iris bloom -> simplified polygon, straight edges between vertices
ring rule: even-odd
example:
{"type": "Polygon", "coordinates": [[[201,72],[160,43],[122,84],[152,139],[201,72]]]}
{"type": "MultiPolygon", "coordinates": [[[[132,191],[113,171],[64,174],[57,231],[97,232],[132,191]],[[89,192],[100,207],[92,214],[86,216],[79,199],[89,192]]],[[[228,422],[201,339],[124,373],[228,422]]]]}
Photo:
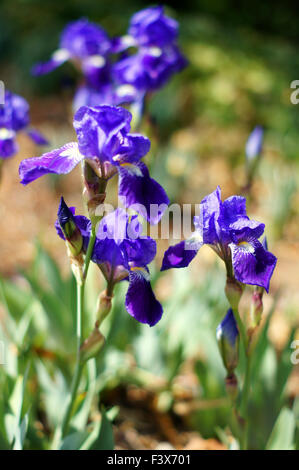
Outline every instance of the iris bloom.
{"type": "Polygon", "coordinates": [[[44,63],[37,64],[33,69],[34,75],[41,75],[49,73],[67,61],[70,60],[80,66],[92,83],[97,75],[101,74],[105,76],[107,64],[106,59],[111,47],[111,42],[106,33],[102,28],[97,25],[90,22],[86,19],[81,19],[71,23],[64,29],[61,35],[59,49],[54,52],[50,60],[44,63]]]}
{"type": "MultiPolygon", "coordinates": [[[[154,326],[160,319],[163,312],[161,304],[156,299],[151,286],[149,271],[147,266],[154,258],[156,254],[156,243],[152,238],[141,236],[142,228],[139,223],[136,215],[131,217],[122,209],[118,209],[102,219],[98,228],[97,237],[93,251],[92,259],[101,269],[108,283],[112,284],[112,288],[118,282],[125,280],[130,281],[126,296],[125,305],[128,313],[140,322],[154,326]]],[[[91,231],[91,223],[85,216],[75,216],[75,208],[68,208],[62,200],[58,213],[58,219],[56,227],[59,237],[65,239],[62,229],[67,222],[74,222],[81,233],[83,241],[83,251],[86,252],[91,231]]]]}
{"type": "Polygon", "coordinates": [[[134,209],[145,217],[152,224],[158,223],[169,203],[168,198],[163,188],[155,180],[150,177],[147,167],[141,160],[148,152],[150,148],[150,140],[140,134],[133,134],[129,133],[132,116],[125,108],[105,106],[93,107],[81,107],[74,116],[74,127],[77,133],[78,143],[72,142],[39,157],[27,159],[21,162],[19,170],[21,181],[25,185],[48,173],[61,174],[66,174],[75,168],[77,164],[85,159],[99,176],[107,179],[118,173],[119,177],[119,195],[126,208],[134,205],[134,209]],[[156,211],[151,210],[151,205],[155,205],[156,211]]]}
{"type": "Polygon", "coordinates": [[[137,53],[130,56],[125,56],[113,66],[112,73],[115,80],[120,84],[124,83],[132,85],[144,93],[157,89],[164,85],[173,74],[183,69],[187,64],[186,60],[179,50],[176,41],[178,34],[178,23],[165,15],[163,7],[159,6],[145,9],[133,15],[131,20],[127,35],[114,40],[113,49],[114,52],[122,52],[131,47],[137,48],[137,53]]]}
{"type": "Polygon", "coordinates": [[[209,245],[225,262],[228,272],[232,271],[236,280],[244,284],[254,285],[264,287],[268,293],[270,280],[274,270],[277,260],[275,256],[267,250],[259,240],[265,229],[264,224],[249,219],[246,212],[246,199],[239,196],[233,196],[221,202],[221,191],[219,186],[215,191],[203,199],[200,205],[200,215],[194,218],[195,231],[192,237],[188,240],[171,247],[165,252],[162,267],[162,271],[171,268],[180,268],[188,266],[203,244],[209,245]]]}
{"type": "Polygon", "coordinates": [[[26,100],[20,96],[12,93],[9,91],[5,91],[5,103],[0,106],[0,158],[4,159],[12,156],[18,152],[18,146],[16,140],[17,133],[24,130],[30,138],[38,145],[44,145],[48,144],[47,140],[35,129],[30,128],[29,110],[29,106],[26,100]]]}

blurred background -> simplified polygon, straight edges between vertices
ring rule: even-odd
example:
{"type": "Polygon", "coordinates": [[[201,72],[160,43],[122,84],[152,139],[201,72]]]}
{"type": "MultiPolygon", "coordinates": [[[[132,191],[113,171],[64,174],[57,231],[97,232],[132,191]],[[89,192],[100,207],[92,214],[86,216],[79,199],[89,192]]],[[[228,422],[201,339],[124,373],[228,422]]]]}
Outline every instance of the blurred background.
{"type": "MultiPolygon", "coordinates": [[[[252,404],[252,422],[258,430],[251,438],[253,448],[265,447],[281,408],[294,410],[295,422],[298,416],[299,371],[290,363],[291,345],[298,327],[299,200],[298,181],[299,154],[298,149],[299,107],[290,103],[291,81],[299,79],[298,32],[295,4],[289,1],[270,6],[257,1],[243,2],[224,0],[217,2],[189,0],[169,4],[165,10],[180,23],[180,46],[190,62],[189,66],[151,99],[150,112],[154,122],[153,146],[148,159],[152,174],[166,189],[172,202],[196,204],[220,184],[224,198],[241,192],[246,182],[245,161],[245,143],[254,126],[262,125],[266,131],[263,151],[248,207],[250,217],[265,222],[269,248],[279,259],[269,295],[264,296],[265,311],[252,404]]],[[[191,449],[228,448],[231,437],[226,428],[229,410],[223,383],[225,373],[216,346],[215,329],[228,308],[223,291],[225,280],[224,267],[216,260],[212,251],[204,248],[189,269],[158,274],[163,253],[171,241],[160,240],[158,259],[152,268],[157,296],[163,302],[165,313],[159,325],[153,329],[138,325],[125,311],[123,304],[124,289],[120,286],[113,313],[106,326],[108,342],[105,357],[98,359],[94,385],[106,407],[118,406],[115,412],[114,431],[117,447],[129,449],[166,447],[191,449]]],[[[0,209],[1,231],[0,254],[1,293],[0,320],[11,348],[7,375],[18,375],[28,358],[34,361],[31,391],[38,390],[36,402],[31,412],[34,416],[28,447],[43,448],[55,425],[55,406],[66,385],[70,373],[62,362],[65,352],[72,365],[71,349],[75,347],[73,318],[70,312],[74,290],[64,246],[53,228],[60,196],[82,213],[80,168],[65,177],[44,177],[26,188],[19,185],[18,166],[22,158],[40,155],[26,137],[20,136],[20,154],[5,163],[0,188],[0,209]],[[15,328],[22,331],[15,339],[15,328]]],[[[29,70],[37,62],[47,60],[58,45],[60,32],[69,21],[84,17],[103,26],[111,36],[124,34],[132,14],[149,4],[135,0],[105,2],[70,0],[2,0],[0,4],[0,77],[8,89],[25,97],[30,103],[32,124],[44,133],[53,149],[73,139],[71,103],[78,76],[69,63],[44,77],[32,77],[29,70]]],[[[94,272],[86,307],[91,318],[95,301],[102,287],[99,274],[94,272]]],[[[292,445],[298,438],[293,424],[292,445]]],[[[115,202],[115,194],[108,194],[108,201],[115,202]]]]}

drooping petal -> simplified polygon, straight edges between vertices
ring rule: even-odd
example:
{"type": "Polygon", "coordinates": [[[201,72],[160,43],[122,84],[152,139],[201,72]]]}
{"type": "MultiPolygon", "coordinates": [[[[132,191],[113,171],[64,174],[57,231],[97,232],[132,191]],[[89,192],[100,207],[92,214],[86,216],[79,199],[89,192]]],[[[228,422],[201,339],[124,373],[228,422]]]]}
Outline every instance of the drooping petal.
{"type": "Polygon", "coordinates": [[[190,247],[186,241],[182,241],[177,244],[168,248],[164,254],[161,271],[164,271],[173,268],[182,268],[187,267],[196,255],[202,244],[197,243],[196,249],[191,249],[196,247],[193,243],[190,247]]]}
{"type": "Polygon", "coordinates": [[[43,146],[44,145],[49,145],[49,143],[47,139],[36,129],[27,129],[26,133],[32,140],[35,144],[43,146]]]}
{"type": "Polygon", "coordinates": [[[137,165],[126,164],[119,167],[119,196],[124,205],[128,208],[132,206],[135,211],[139,213],[144,217],[152,224],[157,224],[166,210],[169,203],[168,197],[162,186],[149,176],[149,172],[145,164],[140,161],[137,165]]]}
{"type": "Polygon", "coordinates": [[[68,50],[66,49],[60,49],[56,51],[55,51],[50,60],[49,61],[36,64],[32,69],[32,74],[36,76],[48,74],[57,68],[65,62],[70,58],[70,54],[68,50]]]}
{"type": "Polygon", "coordinates": [[[126,301],[125,303],[128,313],[138,321],[153,326],[161,319],[163,311],[161,304],[157,300],[152,289],[149,279],[149,275],[148,272],[139,268],[135,270],[130,270],[129,281],[129,287],[126,296],[126,301]]]}
{"type": "Polygon", "coordinates": [[[25,185],[48,173],[61,174],[66,174],[73,170],[76,166],[83,158],[78,149],[78,144],[73,142],[66,144],[60,148],[44,154],[40,157],[29,158],[22,161],[19,168],[19,174],[21,179],[21,183],[25,185]]]}
{"type": "Polygon", "coordinates": [[[246,241],[230,244],[231,254],[232,252],[232,263],[233,265],[235,278],[241,283],[263,287],[268,293],[270,280],[277,262],[276,257],[270,252],[265,250],[260,242],[255,239],[246,241]]]}

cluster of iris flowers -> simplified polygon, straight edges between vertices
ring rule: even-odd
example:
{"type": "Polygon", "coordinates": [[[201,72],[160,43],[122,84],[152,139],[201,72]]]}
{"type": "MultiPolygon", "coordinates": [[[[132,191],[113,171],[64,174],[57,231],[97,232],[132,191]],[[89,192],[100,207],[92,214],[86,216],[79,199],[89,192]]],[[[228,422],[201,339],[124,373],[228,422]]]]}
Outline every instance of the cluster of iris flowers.
{"type": "Polygon", "coordinates": [[[173,19],[165,15],[162,5],[145,9],[133,15],[126,35],[115,38],[110,38],[103,28],[85,19],[81,19],[69,24],[61,34],[59,49],[54,52],[50,60],[44,63],[37,64],[32,70],[35,75],[47,74],[65,62],[70,60],[83,73],[84,81],[77,90],[74,100],[74,109],[78,110],[82,106],[95,106],[103,104],[116,105],[127,104],[135,104],[138,108],[142,109],[145,96],[149,93],[162,87],[170,78],[174,74],[180,71],[187,65],[187,61],[181,52],[177,44],[178,30],[178,23],[173,19]]]}
{"type": "MultiPolygon", "coordinates": [[[[84,83],[77,91],[74,103],[76,111],[73,123],[78,142],[70,142],[39,157],[24,159],[19,168],[21,183],[26,185],[46,174],[68,174],[80,163],[84,180],[84,194],[90,218],[78,214],[61,199],[55,226],[58,234],[66,243],[72,267],[77,280],[79,317],[82,313],[84,286],[90,260],[98,266],[106,281],[106,289],[100,296],[95,329],[82,344],[82,330],[78,337],[78,362],[72,395],[74,400],[82,371],[81,362],[95,354],[103,347],[103,339],[99,329],[103,318],[110,312],[114,286],[121,281],[129,281],[125,302],[126,311],[138,321],[153,326],[161,319],[163,310],[152,289],[148,266],[156,256],[156,241],[142,234],[141,216],[150,224],[158,224],[170,201],[163,187],[150,176],[148,169],[142,159],[150,151],[150,140],[142,134],[131,132],[132,114],[119,104],[137,104],[142,108],[146,95],[164,85],[173,74],[181,70],[187,62],[177,46],[178,23],[164,14],[163,7],[157,6],[140,11],[132,17],[127,34],[111,40],[102,28],[83,19],[69,24],[62,34],[59,48],[48,62],[36,65],[33,72],[38,75],[48,73],[69,59],[84,73],[84,83]],[[118,175],[118,195],[124,207],[106,215],[99,215],[98,209],[103,205],[109,180],[118,175]],[[134,215],[129,215],[126,209],[135,210],[134,215]]],[[[235,402],[237,384],[234,369],[238,366],[239,336],[242,337],[249,364],[252,329],[245,331],[237,308],[245,285],[253,286],[252,309],[254,327],[258,326],[262,309],[262,298],[264,291],[268,292],[271,278],[277,262],[276,257],[268,251],[266,239],[260,240],[266,225],[249,218],[246,209],[246,198],[239,196],[232,196],[222,202],[221,189],[217,189],[202,200],[200,206],[200,215],[194,218],[195,231],[189,239],[168,248],[164,255],[161,271],[187,267],[203,245],[209,245],[224,262],[227,274],[226,295],[231,306],[217,330],[217,338],[227,375],[228,390],[235,402]]],[[[29,127],[28,104],[23,98],[6,91],[5,106],[0,107],[0,159],[12,156],[17,150],[15,134],[23,129],[38,145],[47,143],[41,134],[29,127]]],[[[257,126],[249,137],[246,148],[249,189],[262,147],[263,129],[257,126]]],[[[71,401],[63,418],[62,435],[67,433],[72,407],[71,401]]],[[[244,384],[244,397],[248,396],[247,378],[244,384]]]]}

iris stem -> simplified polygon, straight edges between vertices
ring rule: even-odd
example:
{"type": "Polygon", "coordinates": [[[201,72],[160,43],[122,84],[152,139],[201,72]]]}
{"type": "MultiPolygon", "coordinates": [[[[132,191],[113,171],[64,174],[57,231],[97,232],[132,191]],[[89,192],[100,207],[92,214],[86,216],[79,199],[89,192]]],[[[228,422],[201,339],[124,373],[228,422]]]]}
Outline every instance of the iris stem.
{"type": "Polygon", "coordinates": [[[248,446],[248,433],[249,427],[248,418],[249,420],[248,406],[250,390],[251,374],[252,351],[246,350],[246,368],[244,381],[242,393],[241,408],[241,414],[245,421],[244,426],[242,444],[242,450],[246,450],[248,446]]]}
{"type": "Polygon", "coordinates": [[[244,324],[237,309],[236,308],[233,312],[237,323],[240,334],[242,344],[244,349],[246,364],[245,376],[242,391],[240,410],[241,417],[244,419],[244,423],[242,436],[241,443],[241,449],[246,451],[248,444],[248,405],[250,389],[251,371],[251,366],[252,348],[249,347],[246,331],[244,324]]]}
{"type": "Polygon", "coordinates": [[[77,282],[77,349],[76,364],[70,393],[63,419],[61,428],[62,438],[65,437],[68,431],[76,397],[82,374],[84,368],[84,364],[81,360],[81,345],[83,341],[84,321],[84,300],[85,284],[93,250],[96,238],[96,232],[93,226],[91,233],[85,259],[83,274],[83,278],[81,282],[77,282]]]}

